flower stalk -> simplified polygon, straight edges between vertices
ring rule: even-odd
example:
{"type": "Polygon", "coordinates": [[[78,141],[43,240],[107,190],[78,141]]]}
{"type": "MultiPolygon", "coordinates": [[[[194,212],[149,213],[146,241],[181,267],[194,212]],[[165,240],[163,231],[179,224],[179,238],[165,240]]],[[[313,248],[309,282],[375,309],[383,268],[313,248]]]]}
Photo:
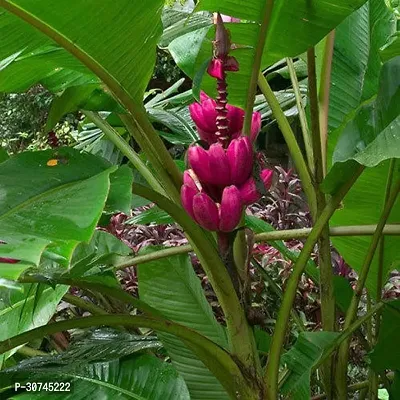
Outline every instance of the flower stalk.
{"type": "MultiPolygon", "coordinates": [[[[308,80],[308,86],[310,106],[311,126],[311,135],[313,151],[314,191],[315,191],[317,208],[316,215],[312,215],[314,220],[319,218],[326,205],[326,195],[321,191],[320,186],[324,178],[324,166],[323,149],[326,145],[326,142],[322,143],[320,121],[316,72],[315,57],[315,48],[310,48],[307,52],[308,80]]],[[[333,282],[333,273],[329,232],[329,223],[327,223],[321,233],[318,243],[318,263],[320,271],[320,280],[319,284],[320,290],[322,327],[326,331],[335,331],[336,317],[336,307],[333,282]]],[[[328,399],[332,399],[333,361],[331,358],[322,368],[322,376],[325,389],[328,399]]]]}

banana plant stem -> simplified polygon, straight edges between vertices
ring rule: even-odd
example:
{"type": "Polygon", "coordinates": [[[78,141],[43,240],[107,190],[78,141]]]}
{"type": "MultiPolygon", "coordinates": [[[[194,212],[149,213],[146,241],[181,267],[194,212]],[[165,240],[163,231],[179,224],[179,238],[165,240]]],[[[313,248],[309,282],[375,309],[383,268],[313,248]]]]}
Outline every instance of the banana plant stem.
{"type": "Polygon", "coordinates": [[[140,157],[133,149],[108,122],[101,117],[98,113],[90,111],[83,110],[83,112],[104,134],[121,152],[127,158],[143,177],[152,188],[157,191],[164,194],[165,192],[163,188],[158,181],[144,163],[140,157]]]}
{"type": "Polygon", "coordinates": [[[63,296],[63,300],[70,304],[87,311],[91,313],[93,315],[108,315],[108,312],[103,309],[104,308],[99,307],[94,304],[84,300],[81,298],[67,293],[63,296]]]}
{"type": "MultiPolygon", "coordinates": [[[[319,115],[319,111],[317,81],[315,59],[315,50],[313,46],[307,52],[308,80],[308,87],[310,107],[311,129],[311,135],[313,151],[314,167],[314,186],[317,206],[316,215],[313,216],[314,220],[319,217],[326,204],[326,198],[320,187],[324,177],[323,156],[319,115]]],[[[320,280],[319,285],[320,289],[321,311],[322,326],[325,331],[334,331],[336,321],[335,310],[336,312],[333,279],[333,272],[331,258],[331,252],[329,232],[329,224],[327,223],[321,233],[318,243],[318,263],[320,271],[320,280]]],[[[333,360],[329,360],[322,367],[322,380],[329,400],[332,398],[333,360]]]]}
{"type": "MultiPolygon", "coordinates": [[[[370,245],[360,272],[356,287],[349,307],[345,317],[344,329],[348,328],[352,323],[356,317],[359,303],[368,275],[372,261],[381,238],[383,229],[387,221],[400,189],[400,179],[394,183],[390,194],[382,213],[374,235],[372,237],[370,245]]],[[[346,392],[346,383],[347,369],[350,340],[344,341],[340,347],[338,353],[336,369],[336,387],[339,398],[345,398],[346,392]]]]}
{"type": "Polygon", "coordinates": [[[243,128],[243,133],[246,135],[250,135],[253,110],[257,87],[258,76],[261,66],[262,58],[267,37],[269,24],[274,6],[274,0],[264,0],[264,6],[262,12],[262,19],[260,29],[258,36],[258,40],[252,65],[252,70],[247,97],[245,112],[245,118],[243,128]]]}
{"type": "MultiPolygon", "coordinates": [[[[348,386],[347,389],[348,392],[355,392],[365,388],[368,388],[369,384],[369,383],[368,379],[367,381],[359,382],[348,386]]],[[[325,392],[324,394],[318,395],[311,398],[311,400],[322,400],[327,399],[327,395],[325,392]]]]}
{"type": "Polygon", "coordinates": [[[141,316],[120,315],[105,315],[79,318],[57,322],[36,328],[0,342],[0,354],[36,339],[52,334],[72,329],[93,327],[94,326],[120,326],[140,328],[149,328],[158,331],[169,333],[178,337],[184,341],[203,361],[206,365],[215,375],[228,392],[234,399],[239,393],[243,399],[255,399],[255,397],[249,394],[248,386],[240,370],[228,353],[209,339],[201,335],[195,331],[171,321],[165,321],[154,318],[141,316]]]}
{"type": "Polygon", "coordinates": [[[21,347],[16,351],[20,354],[26,357],[30,357],[47,356],[50,354],[33,348],[28,346],[24,346],[22,347],[21,347]]]}
{"type": "Polygon", "coordinates": [[[278,399],[278,386],[280,358],[288,327],[288,323],[296,294],[299,282],[312,252],[324,228],[331,217],[348,191],[357,179],[364,169],[364,167],[360,167],[356,172],[339,190],[330,200],[316,222],[294,266],[293,271],[287,283],[286,288],[280,309],[278,315],[271,344],[269,356],[264,376],[264,380],[267,390],[267,399],[278,399]]]}
{"type": "Polygon", "coordinates": [[[297,108],[299,115],[300,124],[302,132],[306,155],[309,169],[314,175],[314,169],[313,152],[308,124],[304,106],[295,68],[292,58],[286,58],[286,61],[288,68],[295,97],[297,108]]]}
{"type": "Polygon", "coordinates": [[[323,56],[321,74],[319,96],[319,109],[320,129],[322,148],[322,161],[324,176],[326,175],[327,162],[326,151],[327,147],[328,129],[329,104],[331,81],[332,63],[333,59],[335,36],[335,29],[327,35],[325,39],[323,56]]]}
{"type": "MultiPolygon", "coordinates": [[[[376,300],[379,301],[381,298],[383,286],[383,278],[384,272],[383,274],[384,260],[384,236],[382,236],[379,245],[379,263],[378,267],[377,286],[377,296],[376,300]]],[[[396,160],[392,159],[389,166],[389,171],[386,186],[384,204],[387,204],[390,194],[391,189],[393,182],[396,160]]],[[[379,324],[377,320],[376,335],[378,335],[379,331],[379,324]]]]}
{"type": "Polygon", "coordinates": [[[216,294],[226,319],[228,339],[232,352],[239,360],[243,365],[249,368],[260,367],[257,350],[253,333],[249,325],[243,308],[235,290],[228,272],[217,250],[215,241],[211,235],[199,227],[181,208],[159,193],[141,185],[137,184],[132,187],[133,193],[154,202],[161,208],[168,212],[184,230],[196,253],[202,266],[205,271],[216,294]]]}
{"type": "MultiPolygon", "coordinates": [[[[128,257],[122,262],[114,266],[114,269],[119,270],[143,263],[193,251],[192,245],[183,245],[181,246],[166,248],[162,250],[144,255],[128,257]]],[[[300,229],[287,230],[267,232],[254,235],[255,242],[271,242],[279,240],[303,239],[308,237],[312,230],[311,228],[304,228],[300,229]]],[[[357,226],[348,226],[330,227],[330,236],[341,236],[345,237],[350,236],[372,236],[376,228],[376,225],[361,225],[357,226]]],[[[395,224],[391,225],[386,225],[383,231],[383,235],[389,235],[400,236],[400,226],[395,224]]]]}
{"type": "MultiPolygon", "coordinates": [[[[156,132],[157,140],[147,134],[147,130],[143,130],[143,127],[131,116],[127,114],[121,114],[120,117],[125,126],[128,131],[137,142],[140,147],[145,153],[147,157],[160,179],[161,184],[165,189],[164,193],[167,193],[170,198],[177,204],[180,204],[180,195],[179,193],[182,182],[182,174],[178,171],[176,166],[164,145],[156,132]]],[[[149,130],[153,129],[151,124],[147,119],[142,117],[142,124],[145,124],[149,130]]]]}
{"type": "Polygon", "coordinates": [[[289,150],[290,155],[294,163],[298,174],[301,180],[303,189],[308,201],[311,214],[316,216],[316,197],[310,173],[293,131],[277,99],[263,74],[260,72],[258,79],[258,84],[260,89],[271,109],[281,131],[284,137],[289,150]]]}
{"type": "Polygon", "coordinates": [[[365,323],[368,321],[378,312],[385,306],[385,303],[381,302],[375,305],[372,309],[363,316],[359,318],[352,324],[348,328],[344,329],[335,341],[329,346],[325,349],[321,357],[318,362],[314,365],[313,370],[314,371],[328,359],[332,355],[336,348],[347,340],[356,331],[365,323]]]}

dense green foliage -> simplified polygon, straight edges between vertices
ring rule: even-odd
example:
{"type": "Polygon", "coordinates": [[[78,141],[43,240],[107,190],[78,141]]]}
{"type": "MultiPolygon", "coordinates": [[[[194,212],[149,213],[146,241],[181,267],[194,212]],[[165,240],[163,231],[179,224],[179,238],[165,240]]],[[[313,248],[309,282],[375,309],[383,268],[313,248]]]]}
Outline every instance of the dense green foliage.
{"type": "Polygon", "coordinates": [[[14,392],[15,382],[71,382],[75,391],[48,395],[43,388],[38,397],[57,398],[218,399],[309,399],[324,392],[327,399],[400,397],[400,371],[397,329],[400,325],[399,300],[389,301],[385,285],[399,265],[400,205],[400,87],[399,14],[395,4],[380,0],[331,0],[311,3],[298,0],[211,0],[189,1],[89,0],[0,0],[0,266],[0,397],[30,398],[30,392],[14,392]],[[202,227],[181,201],[182,172],[187,168],[186,150],[204,134],[188,106],[208,94],[220,102],[199,121],[208,124],[207,115],[218,115],[211,123],[219,134],[218,109],[225,93],[225,74],[216,82],[209,67],[211,59],[221,61],[221,38],[215,42],[214,12],[239,19],[224,23],[230,34],[223,56],[232,55],[239,64],[226,66],[229,104],[243,108],[243,135],[249,134],[254,111],[259,111],[262,122],[260,137],[250,152],[256,154],[253,170],[254,189],[267,197],[249,208],[236,229],[215,235],[202,227]],[[284,189],[266,191],[259,177],[264,160],[280,159],[272,146],[284,138],[291,163],[301,181],[280,169],[280,182],[284,189]],[[289,266],[276,274],[276,260],[289,266]],[[355,368],[363,380],[352,385],[355,368]],[[290,206],[300,203],[295,219],[290,206]],[[332,267],[336,262],[342,268],[337,276],[332,267]],[[120,285],[128,275],[131,285],[120,285]]]}

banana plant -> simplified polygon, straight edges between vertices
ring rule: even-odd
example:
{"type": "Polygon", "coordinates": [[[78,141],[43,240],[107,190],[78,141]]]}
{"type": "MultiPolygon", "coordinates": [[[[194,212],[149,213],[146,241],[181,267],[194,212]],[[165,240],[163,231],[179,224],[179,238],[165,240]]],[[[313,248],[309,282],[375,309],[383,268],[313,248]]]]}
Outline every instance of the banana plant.
{"type": "MultiPolygon", "coordinates": [[[[50,391],[62,391],[63,397],[166,399],[309,399],[314,398],[348,399],[355,390],[375,400],[385,390],[392,400],[400,397],[400,366],[393,326],[400,326],[399,300],[386,301],[382,293],[389,274],[399,266],[400,180],[400,55],[397,44],[398,13],[383,0],[330,0],[323,2],[256,0],[198,0],[172,11],[164,0],[66,1],[0,0],[0,91],[14,93],[40,83],[55,95],[46,130],[50,130],[65,113],[80,110],[123,158],[64,147],[0,156],[0,391],[15,398],[29,398],[28,383],[42,382],[37,397],[47,397],[50,391]],[[313,223],[311,229],[274,230],[262,220],[246,217],[246,209],[269,192],[275,173],[261,161],[256,139],[262,129],[276,124],[283,136],[300,181],[313,223]],[[133,195],[154,204],[185,233],[187,244],[175,247],[148,246],[138,254],[103,228],[112,213],[130,212],[133,195]],[[276,318],[269,330],[252,303],[251,273],[254,243],[267,242],[294,264],[282,294],[276,318]],[[192,91],[169,97],[180,85],[179,81],[166,92],[145,94],[154,69],[157,45],[169,52],[179,67],[193,82],[192,91]],[[318,283],[322,326],[312,330],[298,315],[295,302],[300,280],[305,273],[318,283]],[[368,380],[350,386],[347,377],[351,338],[359,337],[369,360],[368,380]],[[354,288],[339,286],[332,267],[331,243],[358,275],[354,288]],[[217,320],[188,254],[194,253],[213,290],[223,316],[217,320]],[[139,297],[133,297],[121,288],[117,271],[136,266],[139,297]],[[60,332],[74,333],[74,344],[54,355],[39,345],[44,338],[67,337],[60,332]],[[87,311],[90,316],[57,318],[61,301],[87,311]],[[185,162],[174,160],[165,141],[186,146],[185,162]],[[277,73],[291,84],[284,92],[271,89],[271,79],[277,73]],[[292,252],[282,240],[305,239],[300,253],[292,252]],[[97,301],[89,301],[68,288],[79,288],[97,301]],[[360,299],[367,296],[368,309],[359,314],[360,299]],[[294,135],[293,120],[299,121],[301,135],[294,135]],[[103,336],[89,333],[93,327],[105,332],[103,336]],[[75,334],[84,329],[90,340],[75,334]],[[292,322],[298,330],[293,343],[292,322]],[[160,133],[159,123],[170,130],[160,133]],[[311,383],[318,381],[318,395],[311,383]]],[[[262,274],[271,285],[266,269],[262,274]]]]}

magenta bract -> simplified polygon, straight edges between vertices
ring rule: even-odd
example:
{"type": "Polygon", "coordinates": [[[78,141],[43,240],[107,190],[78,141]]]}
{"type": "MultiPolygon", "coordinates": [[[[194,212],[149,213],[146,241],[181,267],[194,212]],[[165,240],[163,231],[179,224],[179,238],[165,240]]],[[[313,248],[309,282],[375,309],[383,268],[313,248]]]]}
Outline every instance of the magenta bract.
{"type": "Polygon", "coordinates": [[[248,179],[251,174],[253,166],[253,151],[252,144],[249,138],[243,136],[239,138],[232,140],[227,149],[227,157],[231,173],[231,180],[232,184],[237,185],[241,185],[248,179]]]}
{"type": "Polygon", "coordinates": [[[252,144],[249,138],[242,136],[231,141],[226,151],[220,143],[213,143],[207,151],[199,146],[191,146],[188,151],[188,161],[192,169],[202,183],[218,186],[239,185],[243,184],[250,176],[253,168],[253,151],[252,144]]]}
{"type": "Polygon", "coordinates": [[[193,201],[193,207],[194,217],[197,223],[207,230],[213,231],[217,231],[219,227],[219,213],[217,205],[206,193],[199,193],[194,196],[193,201]]]}
{"type": "Polygon", "coordinates": [[[207,72],[210,76],[220,80],[224,79],[225,70],[224,65],[224,61],[220,59],[212,59],[208,67],[207,72]]]}
{"type": "Polygon", "coordinates": [[[200,146],[195,145],[189,147],[187,157],[188,157],[188,161],[191,167],[194,171],[200,181],[209,182],[210,178],[210,174],[209,157],[208,152],[200,146]]]}
{"type": "MultiPolygon", "coordinates": [[[[212,99],[202,92],[200,96],[201,102],[200,103],[194,103],[189,106],[190,113],[193,120],[196,125],[200,138],[209,144],[219,142],[216,134],[217,130],[216,122],[217,118],[216,102],[212,99]]],[[[240,108],[232,106],[228,104],[227,107],[228,131],[228,135],[231,140],[238,138],[241,134],[243,127],[245,111],[240,108]]],[[[252,119],[251,134],[250,138],[253,142],[256,139],[261,127],[261,114],[258,112],[254,112],[252,119]]]]}
{"type": "Polygon", "coordinates": [[[193,200],[195,196],[198,192],[196,189],[186,184],[184,184],[181,188],[181,199],[183,207],[192,218],[193,219],[195,219],[195,217],[193,209],[193,200]]]}
{"type": "Polygon", "coordinates": [[[242,203],[240,193],[237,187],[232,185],[225,188],[223,192],[222,197],[220,209],[220,215],[219,230],[225,232],[229,232],[235,229],[240,221],[242,214],[242,203]]]}
{"type": "MultiPolygon", "coordinates": [[[[245,205],[250,205],[260,199],[262,195],[258,189],[255,179],[251,176],[243,185],[239,187],[240,195],[242,200],[245,205]]],[[[272,183],[273,175],[273,171],[268,169],[264,169],[260,175],[261,180],[264,185],[265,189],[268,190],[272,183]]]]}
{"type": "Polygon", "coordinates": [[[230,166],[227,155],[221,144],[217,143],[211,145],[208,151],[209,159],[209,174],[208,172],[209,180],[205,183],[221,186],[225,186],[231,184],[231,173],[230,166]]]}
{"type": "Polygon", "coordinates": [[[235,72],[239,71],[239,64],[235,57],[227,56],[224,60],[217,58],[212,59],[208,67],[207,72],[211,77],[221,80],[225,79],[225,72],[227,71],[231,72],[235,72]]]}

